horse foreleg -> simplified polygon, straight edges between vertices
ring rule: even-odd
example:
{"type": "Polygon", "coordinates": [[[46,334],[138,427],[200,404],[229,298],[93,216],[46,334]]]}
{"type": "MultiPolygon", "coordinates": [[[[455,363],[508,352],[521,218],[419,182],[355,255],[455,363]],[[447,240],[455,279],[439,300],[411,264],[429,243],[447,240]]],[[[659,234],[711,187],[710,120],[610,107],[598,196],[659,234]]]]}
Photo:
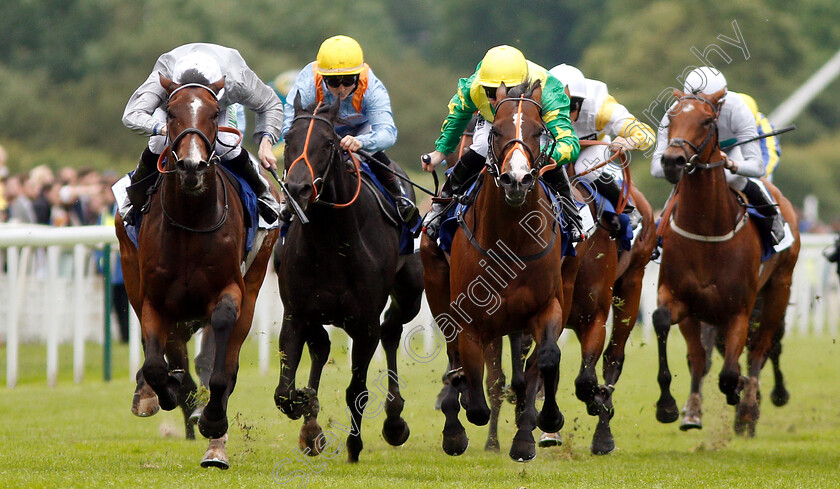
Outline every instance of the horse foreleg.
{"type": "Polygon", "coordinates": [[[462,331],[458,336],[458,346],[465,379],[466,395],[466,413],[468,421],[479,426],[484,426],[489,422],[490,410],[487,404],[482,384],[484,369],[484,349],[472,334],[462,331]]]}
{"type": "Polygon", "coordinates": [[[724,364],[719,375],[719,389],[724,394],[729,405],[737,405],[740,400],[740,392],[746,379],[741,377],[739,359],[744,349],[747,340],[749,316],[749,312],[742,312],[731,317],[726,327],[724,334],[725,341],[724,364]]]}
{"type": "Polygon", "coordinates": [[[169,339],[169,332],[171,328],[171,322],[161,316],[148,302],[144,302],[142,309],[142,321],[145,350],[145,360],[141,370],[143,379],[153,390],[157,396],[160,407],[168,411],[178,406],[178,393],[181,387],[181,378],[184,372],[170,372],[168,365],[164,357],[164,349],[169,339]]]}
{"type": "Polygon", "coordinates": [[[351,380],[346,392],[346,403],[349,409],[351,417],[351,425],[346,444],[348,451],[347,461],[351,463],[358,462],[360,453],[363,448],[363,441],[361,437],[361,423],[365,408],[370,400],[371,395],[366,386],[366,380],[370,362],[380,340],[373,332],[378,330],[378,318],[375,323],[361,324],[357,330],[363,333],[353,338],[352,353],[351,380]]]}
{"type": "Polygon", "coordinates": [[[676,421],[679,415],[679,411],[677,407],[676,402],[670,392],[671,374],[668,366],[667,353],[667,341],[672,321],[671,311],[665,306],[660,305],[652,314],[652,320],[657,339],[658,351],[658,374],[657,379],[660,389],[660,396],[657,402],[656,419],[662,423],[670,423],[676,421]]]}
{"type": "Polygon", "coordinates": [[[680,424],[680,430],[702,429],[702,405],[701,386],[706,370],[707,351],[700,336],[704,324],[692,318],[686,318],[678,325],[687,345],[687,361],[691,378],[690,387],[690,394],[683,409],[684,416],[680,424]]]}
{"type": "Polygon", "coordinates": [[[605,384],[609,386],[615,386],[622,372],[625,356],[625,349],[628,338],[634,327],[638,318],[642,284],[643,273],[628,276],[629,270],[616,283],[614,287],[614,299],[612,304],[613,318],[613,327],[611,335],[603,356],[603,375],[605,384]]]}
{"type": "Polygon", "coordinates": [[[299,445],[303,453],[312,456],[318,455],[325,447],[326,440],[322,435],[322,430],[317,420],[320,408],[317,396],[322,372],[330,353],[331,343],[328,334],[323,325],[311,323],[306,331],[307,336],[306,341],[309,350],[311,361],[310,374],[307,388],[300,392],[297,397],[301,403],[304,422],[299,434],[299,445]]]}
{"type": "Polygon", "coordinates": [[[178,392],[178,403],[182,410],[184,417],[185,431],[186,439],[195,440],[194,427],[194,423],[189,422],[196,403],[196,399],[197,387],[189,372],[189,363],[186,342],[179,337],[177,340],[168,342],[166,346],[166,356],[169,360],[170,369],[174,371],[183,371],[183,380],[180,388],[178,392]]]}
{"type": "Polygon", "coordinates": [[[536,420],[536,424],[545,432],[558,432],[564,424],[564,419],[556,402],[556,393],[559,380],[559,368],[561,353],[557,343],[561,330],[562,310],[559,302],[555,301],[549,304],[537,317],[533,319],[531,329],[533,337],[537,342],[535,353],[537,357],[537,366],[543,382],[544,398],[543,406],[536,420]]]}
{"type": "Polygon", "coordinates": [[[233,287],[229,287],[223,294],[211,313],[211,325],[214,331],[216,346],[213,371],[209,381],[210,399],[202,413],[199,423],[199,430],[203,436],[213,439],[220,438],[227,432],[228,424],[226,413],[228,398],[233,389],[238,368],[238,360],[239,348],[250,325],[250,317],[244,334],[236,327],[240,318],[241,296],[233,287]]]}
{"type": "Polygon", "coordinates": [[[605,331],[604,324],[608,313],[604,310],[597,313],[589,324],[579,324],[579,337],[581,345],[581,364],[579,374],[575,380],[576,396],[586,404],[589,415],[598,417],[598,422],[595,430],[590,448],[593,454],[600,455],[612,452],[615,448],[614,438],[611,432],[610,421],[614,412],[611,397],[613,387],[609,385],[599,385],[596,373],[596,364],[603,349],[605,338],[605,331]]]}
{"type": "Polygon", "coordinates": [[[385,406],[386,419],[383,424],[382,435],[386,442],[393,446],[400,446],[406,442],[410,434],[410,430],[406,422],[401,416],[405,402],[401,394],[397,358],[402,330],[402,315],[398,303],[394,301],[386,313],[385,320],[382,325],[382,333],[381,342],[386,355],[387,371],[382,373],[377,380],[377,389],[386,397],[385,406]],[[387,377],[387,392],[383,387],[386,380],[382,377],[387,377]]]}
{"type": "Polygon", "coordinates": [[[288,417],[293,420],[299,419],[303,414],[306,401],[303,391],[295,391],[295,379],[305,340],[305,330],[307,323],[294,316],[286,316],[283,321],[279,337],[280,369],[279,381],[274,394],[274,401],[277,408],[288,417]]]}
{"type": "Polygon", "coordinates": [[[491,413],[488,432],[488,437],[485,446],[485,450],[492,451],[499,451],[500,447],[498,439],[498,420],[502,403],[503,392],[506,381],[501,362],[502,358],[502,338],[497,338],[488,345],[485,351],[485,365],[487,372],[487,376],[486,385],[490,400],[490,405],[491,413]]]}
{"type": "MultiPolygon", "coordinates": [[[[202,330],[200,350],[196,356],[194,361],[196,373],[199,379],[199,383],[203,390],[209,391],[209,383],[212,372],[216,346],[213,328],[209,325],[209,321],[205,321],[202,325],[202,330]]],[[[206,397],[202,396],[200,399],[196,399],[195,406],[188,419],[189,424],[195,425],[199,420],[207,401],[206,397]]]]}

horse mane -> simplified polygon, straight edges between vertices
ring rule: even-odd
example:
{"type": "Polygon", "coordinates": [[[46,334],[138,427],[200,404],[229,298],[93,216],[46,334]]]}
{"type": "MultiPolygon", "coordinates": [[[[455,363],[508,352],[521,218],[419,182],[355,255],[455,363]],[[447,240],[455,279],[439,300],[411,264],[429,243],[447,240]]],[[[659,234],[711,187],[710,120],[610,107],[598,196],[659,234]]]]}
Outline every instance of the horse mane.
{"type": "Polygon", "coordinates": [[[180,80],[180,84],[187,84],[194,83],[203,85],[208,87],[214,82],[207,79],[206,76],[196,69],[192,68],[187,70],[181,75],[180,80]]]}

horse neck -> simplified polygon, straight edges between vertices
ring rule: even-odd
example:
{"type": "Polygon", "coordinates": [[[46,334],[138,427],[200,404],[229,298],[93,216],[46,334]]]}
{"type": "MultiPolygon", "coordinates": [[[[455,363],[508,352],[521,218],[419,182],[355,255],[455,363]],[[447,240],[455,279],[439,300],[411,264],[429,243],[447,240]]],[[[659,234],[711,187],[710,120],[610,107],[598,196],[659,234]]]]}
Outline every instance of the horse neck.
{"type": "Polygon", "coordinates": [[[489,178],[483,185],[475,202],[476,220],[473,224],[476,238],[483,247],[490,247],[500,240],[513,252],[522,255],[534,254],[543,250],[546,243],[551,242],[554,216],[552,212],[552,207],[539,183],[528,194],[524,204],[518,208],[512,207],[506,203],[503,189],[489,178]],[[538,231],[532,232],[533,226],[537,227],[538,231]]]}
{"type": "MultiPolygon", "coordinates": [[[[361,203],[355,203],[346,207],[336,208],[326,205],[314,205],[309,207],[312,211],[312,228],[325,228],[331,235],[337,233],[352,236],[357,236],[362,216],[360,212],[361,203]]],[[[323,201],[338,204],[350,203],[356,194],[357,178],[355,173],[348,170],[340,156],[336,155],[338,159],[335,163],[328,181],[321,190],[323,201]]]]}
{"type": "Polygon", "coordinates": [[[710,169],[698,169],[694,173],[683,175],[679,185],[679,200],[681,204],[677,208],[674,215],[680,227],[692,232],[705,235],[720,235],[725,234],[732,230],[737,221],[740,211],[740,206],[726,181],[725,169],[721,166],[710,169]]]}

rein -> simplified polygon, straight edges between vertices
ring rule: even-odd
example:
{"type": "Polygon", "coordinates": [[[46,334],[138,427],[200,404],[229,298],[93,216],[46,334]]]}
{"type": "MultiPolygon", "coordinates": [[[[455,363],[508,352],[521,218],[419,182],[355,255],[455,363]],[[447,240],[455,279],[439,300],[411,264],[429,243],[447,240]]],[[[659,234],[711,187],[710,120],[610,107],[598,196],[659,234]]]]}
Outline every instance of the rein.
{"type": "Polygon", "coordinates": [[[224,177],[220,174],[218,170],[213,170],[217,178],[221,179],[222,183],[222,191],[224,198],[224,210],[218,222],[214,225],[208,228],[200,229],[192,228],[181,224],[175,221],[166,210],[164,203],[164,187],[161,187],[159,194],[161,210],[171,225],[175,227],[189,232],[200,233],[208,233],[213,232],[222,227],[226,220],[228,215],[229,209],[227,190],[227,184],[224,177]]]}
{"type": "MultiPolygon", "coordinates": [[[[330,159],[327,165],[327,168],[322,176],[316,177],[312,164],[309,159],[308,154],[309,144],[315,121],[319,121],[327,123],[334,132],[334,123],[328,119],[314,114],[301,114],[295,117],[293,122],[299,119],[308,119],[309,123],[302,153],[293,161],[286,171],[285,176],[289,173],[296,164],[302,161],[307,167],[313,182],[313,194],[310,200],[312,203],[319,204],[334,208],[343,208],[352,205],[357,199],[360,194],[362,180],[360,164],[357,158],[351,153],[350,157],[353,162],[357,179],[357,183],[355,193],[351,200],[345,203],[333,203],[321,200],[321,191],[333,167],[333,163],[339,155],[333,142],[331,142],[332,149],[330,159]]],[[[319,103],[315,111],[322,105],[319,103]]]]}

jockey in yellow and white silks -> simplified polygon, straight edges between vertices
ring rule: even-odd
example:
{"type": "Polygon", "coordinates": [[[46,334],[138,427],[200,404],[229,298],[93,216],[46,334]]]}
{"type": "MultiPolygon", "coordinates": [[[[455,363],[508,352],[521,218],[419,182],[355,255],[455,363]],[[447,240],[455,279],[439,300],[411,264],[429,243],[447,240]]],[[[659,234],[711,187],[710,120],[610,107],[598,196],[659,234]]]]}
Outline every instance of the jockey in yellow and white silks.
{"type": "MultiPolygon", "coordinates": [[[[528,80],[541,80],[542,92],[541,106],[543,120],[556,144],[551,156],[557,164],[556,168],[543,174],[542,179],[559,194],[564,205],[564,210],[572,221],[572,241],[580,241],[579,217],[571,196],[571,188],[562,165],[573,162],[580,151],[579,141],[572,127],[569,115],[569,99],[565,92],[563,84],[544,68],[526,59],[522,53],[514,47],[503,45],[488,50],[472,76],[459,80],[457,90],[449,104],[449,112],[443,124],[440,135],[435,143],[435,150],[424,156],[423,170],[431,171],[450,153],[456,150],[464,130],[474,113],[478,111],[479,115],[470,149],[463,154],[451,171],[441,190],[441,198],[448,198],[462,191],[462,186],[484,167],[488,152],[490,131],[495,114],[494,110],[496,90],[503,82],[510,89],[528,80]]],[[[423,223],[429,237],[436,237],[447,204],[435,202],[423,223]]]]}
{"type": "MultiPolygon", "coordinates": [[[[770,136],[758,140],[762,158],[765,165],[765,178],[769,181],[773,182],[773,174],[779,164],[781,153],[781,147],[778,136],[770,136]]],[[[745,93],[739,92],[738,94],[750,109],[755,119],[757,132],[759,136],[773,132],[775,129],[767,117],[759,111],[757,104],[753,98],[745,93]]]]}
{"type": "MultiPolygon", "coordinates": [[[[653,146],[656,137],[653,130],[634,116],[609,93],[607,85],[601,81],[585,78],[580,70],[568,64],[560,64],[549,71],[569,88],[572,109],[571,114],[573,127],[580,140],[597,140],[619,145],[626,150],[645,150],[653,146]]],[[[583,147],[575,163],[575,174],[582,175],[580,179],[597,187],[598,191],[616,205],[619,199],[621,190],[622,170],[619,162],[613,163],[598,167],[613,155],[609,146],[596,145],[583,147]]],[[[627,207],[628,212],[634,209],[627,207]]]]}

